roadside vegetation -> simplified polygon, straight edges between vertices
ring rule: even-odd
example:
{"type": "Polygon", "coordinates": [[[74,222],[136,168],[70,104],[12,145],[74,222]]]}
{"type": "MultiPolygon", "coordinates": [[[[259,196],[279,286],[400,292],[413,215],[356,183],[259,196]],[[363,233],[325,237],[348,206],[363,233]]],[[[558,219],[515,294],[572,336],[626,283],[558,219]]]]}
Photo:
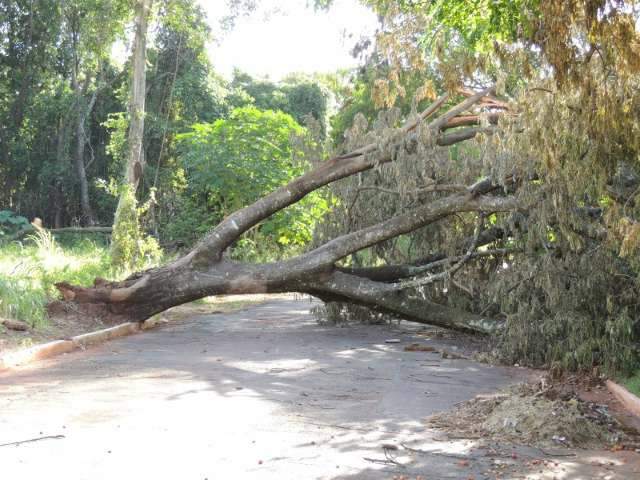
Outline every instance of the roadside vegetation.
{"type": "Polygon", "coordinates": [[[107,247],[103,240],[86,238],[78,240],[57,241],[47,230],[32,234],[22,242],[11,242],[0,247],[0,316],[20,320],[35,328],[44,326],[47,322],[46,305],[55,295],[54,283],[61,281],[77,282],[84,285],[90,285],[96,277],[114,279],[123,274],[114,272],[107,247]]]}
{"type": "Polygon", "coordinates": [[[640,369],[635,374],[624,379],[623,378],[622,384],[631,392],[640,397],[640,369]]]}

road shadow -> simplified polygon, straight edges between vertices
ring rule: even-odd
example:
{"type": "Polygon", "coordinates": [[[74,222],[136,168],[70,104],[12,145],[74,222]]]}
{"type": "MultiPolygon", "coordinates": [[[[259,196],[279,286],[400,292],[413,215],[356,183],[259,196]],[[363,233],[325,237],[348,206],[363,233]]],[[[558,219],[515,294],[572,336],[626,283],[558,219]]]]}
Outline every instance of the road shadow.
{"type": "MultiPolygon", "coordinates": [[[[507,479],[509,470],[534,474],[549,457],[537,452],[519,450],[515,458],[507,446],[496,449],[478,448],[476,439],[449,439],[425,426],[424,418],[480,394],[488,393],[526,378],[525,370],[489,366],[462,359],[444,359],[436,352],[405,352],[404,345],[415,342],[440,348],[439,339],[427,338],[419,328],[402,325],[376,325],[320,326],[309,313],[310,301],[278,300],[229,314],[205,315],[158,330],[118,340],[84,352],[80,352],[0,376],[1,431],[8,432],[23,417],[10,414],[18,408],[32,408],[41,424],[55,431],[55,416],[82,433],[93,427],[125,444],[145,441],[163,451],[178,447],[185,437],[196,443],[194,459],[215,458],[233,478],[289,478],[346,479],[411,478],[491,478],[493,469],[507,479]],[[127,438],[114,429],[116,425],[131,425],[127,438]],[[75,407],[64,405],[71,397],[75,407]],[[385,342],[393,337],[398,343],[385,342]]],[[[563,459],[565,474],[578,475],[579,471],[563,459]]]]}

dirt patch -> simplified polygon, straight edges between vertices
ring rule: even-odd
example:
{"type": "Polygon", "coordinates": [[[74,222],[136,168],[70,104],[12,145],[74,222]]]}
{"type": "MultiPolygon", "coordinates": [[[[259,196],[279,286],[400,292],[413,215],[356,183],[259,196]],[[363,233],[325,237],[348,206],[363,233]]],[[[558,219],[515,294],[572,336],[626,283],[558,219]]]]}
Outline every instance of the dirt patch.
{"type": "MultiPolygon", "coordinates": [[[[74,336],[110,327],[113,324],[103,322],[99,316],[81,315],[63,309],[50,315],[48,325],[39,328],[22,331],[11,330],[0,325],[0,355],[50,341],[69,339],[74,336]]],[[[278,295],[239,295],[233,296],[209,297],[199,301],[173,308],[161,314],[167,323],[185,321],[196,315],[233,312],[269,300],[283,297],[278,295]]]]}
{"type": "Polygon", "coordinates": [[[535,384],[523,384],[515,386],[490,396],[480,396],[459,405],[452,411],[435,415],[427,419],[429,426],[445,430],[450,437],[480,439],[546,448],[551,447],[606,448],[638,448],[638,432],[631,432],[611,415],[606,405],[582,400],[576,391],[572,391],[565,385],[550,387],[543,381],[535,384]]]}
{"type": "Polygon", "coordinates": [[[409,352],[432,352],[439,353],[443,359],[463,359],[468,360],[468,358],[464,356],[448,350],[444,349],[439,349],[432,346],[418,343],[413,343],[404,347],[404,351],[409,352]]]}
{"type": "Polygon", "coordinates": [[[0,325],[0,353],[3,354],[29,347],[41,343],[57,340],[64,340],[80,334],[102,329],[108,327],[100,319],[73,315],[57,315],[49,318],[48,325],[34,329],[33,328],[23,331],[18,331],[7,329],[0,325]]]}

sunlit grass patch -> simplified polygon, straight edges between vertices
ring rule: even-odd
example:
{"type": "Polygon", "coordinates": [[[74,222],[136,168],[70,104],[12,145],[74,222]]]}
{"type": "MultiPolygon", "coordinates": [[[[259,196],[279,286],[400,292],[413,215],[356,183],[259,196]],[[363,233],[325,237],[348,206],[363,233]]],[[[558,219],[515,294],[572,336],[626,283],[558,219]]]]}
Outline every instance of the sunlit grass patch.
{"type": "Polygon", "coordinates": [[[45,325],[47,320],[45,308],[47,302],[56,296],[55,282],[65,281],[80,285],[90,285],[96,277],[111,278],[118,276],[111,268],[108,248],[93,241],[81,240],[72,245],[63,247],[46,231],[42,231],[21,243],[15,242],[0,246],[0,316],[21,320],[36,328],[45,325]]]}
{"type": "Polygon", "coordinates": [[[635,374],[627,378],[623,381],[623,385],[632,393],[640,397],[640,369],[635,374]]]}

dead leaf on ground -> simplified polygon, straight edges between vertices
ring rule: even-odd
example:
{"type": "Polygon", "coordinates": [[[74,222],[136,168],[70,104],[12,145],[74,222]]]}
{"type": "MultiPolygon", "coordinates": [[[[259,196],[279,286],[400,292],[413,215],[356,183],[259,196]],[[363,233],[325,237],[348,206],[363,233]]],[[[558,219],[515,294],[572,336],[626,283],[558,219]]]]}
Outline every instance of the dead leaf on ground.
{"type": "Polygon", "coordinates": [[[412,343],[414,344],[407,345],[404,349],[404,351],[413,352],[421,351],[424,352],[434,352],[438,350],[434,348],[434,347],[417,343],[412,343]]]}

